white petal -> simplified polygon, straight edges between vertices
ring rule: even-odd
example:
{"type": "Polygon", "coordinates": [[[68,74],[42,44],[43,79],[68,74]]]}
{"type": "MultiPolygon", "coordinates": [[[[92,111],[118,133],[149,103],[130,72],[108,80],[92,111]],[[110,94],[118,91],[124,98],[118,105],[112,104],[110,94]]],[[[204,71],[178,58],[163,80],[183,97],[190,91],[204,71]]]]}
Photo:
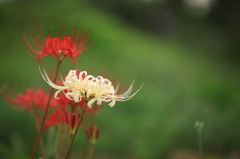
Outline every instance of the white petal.
{"type": "Polygon", "coordinates": [[[127,96],[132,92],[132,88],[134,83],[134,81],[133,81],[128,90],[124,93],[118,96],[127,96]]]}
{"type": "MultiPolygon", "coordinates": [[[[134,93],[132,95],[124,97],[122,100],[119,101],[126,101],[130,99],[138,93],[143,86],[143,83],[140,88],[134,93]]],[[[119,96],[122,97],[124,96],[119,96]]]]}
{"type": "Polygon", "coordinates": [[[94,98],[90,100],[89,100],[87,104],[91,109],[92,104],[97,100],[94,98]]]}
{"type": "Polygon", "coordinates": [[[59,90],[55,92],[57,93],[54,94],[54,98],[57,99],[59,99],[58,94],[63,90],[59,90]]]}
{"type": "Polygon", "coordinates": [[[111,104],[110,102],[109,105],[111,107],[113,107],[115,105],[116,101],[117,100],[112,100],[111,104]]]}

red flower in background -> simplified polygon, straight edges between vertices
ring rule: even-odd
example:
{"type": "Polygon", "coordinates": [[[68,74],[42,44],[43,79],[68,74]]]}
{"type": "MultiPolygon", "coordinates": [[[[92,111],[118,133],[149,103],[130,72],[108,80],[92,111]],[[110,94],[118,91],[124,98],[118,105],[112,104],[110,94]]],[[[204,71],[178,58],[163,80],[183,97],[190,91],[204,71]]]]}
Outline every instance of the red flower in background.
{"type": "Polygon", "coordinates": [[[52,55],[60,61],[62,61],[64,57],[67,57],[72,59],[73,65],[76,62],[75,57],[79,57],[83,52],[90,48],[93,43],[89,45],[90,37],[90,33],[89,31],[81,30],[77,27],[73,30],[72,36],[67,36],[61,37],[63,38],[49,36],[49,37],[41,41],[37,39],[33,33],[31,31],[31,35],[37,47],[35,49],[30,43],[28,39],[24,35],[24,39],[31,51],[36,54],[39,62],[40,62],[41,58],[52,55]]]}
{"type": "Polygon", "coordinates": [[[86,130],[86,134],[88,139],[91,143],[92,144],[96,144],[97,141],[99,137],[99,129],[94,125],[92,125],[89,127],[90,128],[86,130]]]}
{"type": "MultiPolygon", "coordinates": [[[[9,102],[13,104],[14,104],[15,107],[19,109],[26,109],[31,112],[38,110],[45,111],[45,110],[49,96],[49,94],[45,93],[46,92],[42,89],[28,89],[25,94],[18,94],[15,99],[12,98],[6,95],[4,95],[5,99],[9,102]]],[[[52,99],[50,105],[50,107],[56,106],[57,104],[56,100],[54,99],[52,99]]]]}
{"type": "MultiPolygon", "coordinates": [[[[47,119],[46,123],[45,124],[45,130],[48,130],[50,127],[55,126],[60,124],[64,124],[70,127],[72,133],[73,132],[74,132],[75,127],[77,124],[79,120],[81,110],[83,107],[85,101],[84,100],[80,101],[82,102],[76,103],[72,100],[67,99],[64,94],[61,94],[59,99],[57,100],[53,98],[52,99],[49,106],[53,113],[51,113],[47,119]]],[[[49,96],[43,89],[28,89],[25,94],[18,94],[15,98],[11,98],[11,97],[5,94],[4,93],[4,98],[13,105],[15,109],[22,110],[27,110],[32,113],[37,121],[41,121],[42,119],[42,113],[45,111],[49,96]]],[[[104,107],[91,107],[93,108],[86,107],[86,112],[88,115],[92,115],[97,113],[103,110],[104,107]]]]}
{"type": "Polygon", "coordinates": [[[71,133],[73,133],[77,124],[79,121],[80,115],[81,113],[74,112],[70,112],[66,109],[62,109],[60,110],[56,110],[48,119],[45,124],[45,128],[47,131],[50,127],[55,126],[61,124],[61,123],[66,125],[70,127],[71,133]]]}
{"type": "MultiPolygon", "coordinates": [[[[82,102],[76,103],[72,100],[67,99],[64,94],[60,94],[62,95],[59,95],[59,99],[57,100],[56,101],[57,104],[56,111],[52,114],[50,116],[47,120],[45,125],[45,129],[48,130],[50,127],[59,125],[60,124],[64,124],[70,127],[71,128],[71,132],[73,132],[79,120],[81,109],[83,108],[85,100],[80,101],[82,102]]],[[[94,114],[98,113],[104,109],[104,107],[102,106],[95,107],[93,106],[92,108],[86,107],[86,113],[89,115],[94,115],[94,114]]]]}

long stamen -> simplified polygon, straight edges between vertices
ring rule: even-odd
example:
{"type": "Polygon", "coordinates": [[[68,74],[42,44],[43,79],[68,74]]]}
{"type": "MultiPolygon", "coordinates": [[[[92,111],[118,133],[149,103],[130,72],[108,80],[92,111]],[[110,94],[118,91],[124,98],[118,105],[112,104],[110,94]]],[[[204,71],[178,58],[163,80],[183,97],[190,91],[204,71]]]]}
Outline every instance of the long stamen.
{"type": "Polygon", "coordinates": [[[49,85],[57,90],[54,97],[58,100],[58,94],[63,91],[63,93],[68,99],[73,100],[76,102],[79,102],[84,98],[89,100],[88,105],[90,108],[93,103],[97,102],[97,105],[101,105],[102,102],[110,102],[109,104],[111,107],[115,105],[116,101],[126,101],[130,99],[137,94],[140,89],[141,89],[143,85],[135,92],[131,95],[132,91],[134,80],[128,89],[123,93],[119,95],[116,94],[117,91],[119,87],[119,85],[118,85],[115,90],[113,86],[112,87],[112,82],[107,79],[100,76],[95,77],[91,75],[87,75],[87,71],[81,71],[77,77],[76,72],[75,70],[70,70],[68,75],[66,76],[65,81],[63,81],[64,86],[60,86],[53,83],[47,74],[45,69],[43,67],[43,71],[39,68],[40,72],[44,79],[49,85]],[[64,92],[65,89],[68,93],[64,92]]]}

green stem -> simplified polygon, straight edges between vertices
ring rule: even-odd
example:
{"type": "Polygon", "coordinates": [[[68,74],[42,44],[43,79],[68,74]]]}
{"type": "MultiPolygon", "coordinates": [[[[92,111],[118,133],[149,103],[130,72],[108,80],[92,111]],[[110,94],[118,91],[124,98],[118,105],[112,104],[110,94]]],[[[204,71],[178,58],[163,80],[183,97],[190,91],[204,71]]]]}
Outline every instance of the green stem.
{"type": "MultiPolygon", "coordinates": [[[[32,102],[32,109],[35,115],[36,127],[37,131],[39,128],[39,122],[40,116],[36,109],[34,108],[36,107],[32,102]]],[[[41,136],[40,139],[39,143],[40,141],[39,145],[40,143],[40,148],[42,156],[43,159],[46,159],[45,150],[44,151],[44,146],[43,141],[41,136]]]]}
{"type": "MultiPolygon", "coordinates": [[[[31,158],[31,159],[35,159],[36,151],[39,144],[39,143],[41,136],[45,123],[49,109],[49,106],[54,92],[54,88],[51,88],[48,100],[46,107],[46,109],[44,113],[40,128],[39,128],[37,136],[35,142],[32,153],[31,158]]],[[[63,61],[58,61],[56,70],[53,82],[55,83],[56,82],[60,67],[60,66],[62,62],[63,61]]]]}
{"type": "Polygon", "coordinates": [[[199,131],[198,133],[199,147],[199,159],[202,159],[203,154],[202,149],[202,131],[199,131]]]}
{"type": "MultiPolygon", "coordinates": [[[[84,159],[84,157],[86,153],[89,141],[86,137],[84,144],[83,151],[81,157],[81,159],[84,159]]],[[[91,116],[90,122],[89,122],[88,126],[91,126],[93,124],[94,120],[95,110],[91,116]]],[[[97,110],[96,109],[95,106],[93,109],[97,110]]]]}
{"type": "MultiPolygon", "coordinates": [[[[45,154],[43,140],[41,135],[40,139],[39,143],[40,141],[39,145],[40,143],[40,148],[42,156],[43,159],[46,159],[46,155],[45,154]]],[[[36,124],[37,129],[39,129],[39,124],[37,121],[36,124]]],[[[37,119],[36,118],[36,120],[37,120],[37,119]]]]}
{"type": "MultiPolygon", "coordinates": [[[[40,139],[39,143],[40,141],[39,145],[40,143],[40,148],[42,156],[43,159],[46,159],[45,151],[44,150],[44,146],[43,141],[41,136],[40,139]]],[[[38,119],[34,119],[36,120],[36,125],[37,131],[39,129],[39,125],[38,121],[37,123],[38,119]]]]}
{"type": "Polygon", "coordinates": [[[65,159],[69,159],[67,158],[69,157],[71,152],[72,146],[76,137],[82,121],[83,119],[84,114],[87,106],[87,101],[85,101],[82,112],[81,113],[79,119],[78,124],[71,139],[70,144],[68,148],[68,149],[65,159]]]}
{"type": "Polygon", "coordinates": [[[88,158],[86,159],[91,159],[92,157],[93,152],[94,148],[94,145],[96,144],[91,144],[91,146],[88,154],[88,158]]]}
{"type": "MultiPolygon", "coordinates": [[[[70,138],[72,141],[73,135],[73,134],[71,133],[70,138]]],[[[71,159],[71,152],[68,157],[68,159],[71,159]]],[[[79,123],[81,123],[80,121],[79,123]]],[[[71,151],[71,150],[70,149],[70,151],[71,151]]]]}
{"type": "Polygon", "coordinates": [[[60,157],[59,156],[59,152],[60,138],[60,132],[61,134],[59,127],[55,127],[55,134],[54,132],[55,136],[55,146],[54,144],[55,148],[54,152],[55,150],[55,159],[59,159],[60,157]]]}
{"type": "Polygon", "coordinates": [[[88,145],[89,142],[87,138],[86,138],[84,142],[84,144],[83,151],[81,155],[81,159],[84,159],[84,157],[86,154],[87,149],[88,145]]]}
{"type": "MultiPolygon", "coordinates": [[[[66,148],[65,150],[65,145],[67,145],[66,142],[66,138],[68,138],[69,133],[69,129],[67,128],[68,129],[63,129],[61,133],[61,137],[59,145],[58,144],[59,148],[58,147],[59,151],[59,155],[60,157],[58,158],[62,158],[63,155],[64,157],[66,150],[65,152],[66,148]]],[[[57,157],[56,159],[58,159],[57,157]]]]}
{"type": "Polygon", "coordinates": [[[46,159],[46,155],[45,154],[43,140],[41,136],[40,141],[40,149],[42,154],[42,158],[45,159],[46,159]]]}

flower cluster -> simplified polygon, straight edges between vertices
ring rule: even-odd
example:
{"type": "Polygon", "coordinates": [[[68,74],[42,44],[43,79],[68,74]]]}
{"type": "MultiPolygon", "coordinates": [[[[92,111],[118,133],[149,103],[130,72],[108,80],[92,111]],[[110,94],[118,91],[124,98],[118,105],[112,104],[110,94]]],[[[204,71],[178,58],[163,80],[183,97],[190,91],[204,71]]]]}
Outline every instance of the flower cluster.
{"type": "Polygon", "coordinates": [[[79,57],[84,51],[88,49],[91,45],[88,44],[90,39],[90,33],[86,31],[80,31],[77,27],[73,32],[73,36],[65,36],[62,38],[49,36],[45,41],[41,41],[37,39],[33,33],[31,33],[33,40],[37,46],[35,49],[30,43],[28,39],[24,35],[24,39],[31,51],[36,54],[39,62],[40,62],[41,58],[51,55],[52,55],[60,61],[64,60],[63,59],[63,58],[68,57],[72,59],[73,64],[77,63],[76,62],[75,57],[79,57]]]}
{"type": "MultiPolygon", "coordinates": [[[[84,104],[85,100],[83,99],[81,102],[77,103],[72,100],[67,99],[62,93],[59,100],[52,98],[50,103],[49,106],[51,111],[50,112],[45,124],[45,130],[47,130],[52,127],[54,126],[58,126],[59,124],[63,124],[67,126],[70,128],[70,132],[73,132],[79,119],[80,114],[79,109],[81,110],[84,104]]],[[[15,97],[10,97],[9,95],[5,94],[4,93],[4,98],[10,103],[11,103],[13,107],[19,110],[26,110],[33,114],[35,118],[36,118],[38,122],[42,120],[42,115],[45,110],[46,110],[46,106],[49,99],[49,94],[47,93],[42,89],[29,89],[23,94],[19,94],[15,97]]],[[[103,107],[93,107],[91,108],[87,107],[85,112],[89,115],[93,115],[103,110],[103,107]]]]}
{"type": "Polygon", "coordinates": [[[95,77],[91,75],[87,75],[87,71],[81,71],[77,77],[76,70],[70,70],[68,74],[63,82],[64,86],[57,85],[51,81],[51,80],[48,76],[45,70],[41,73],[46,82],[52,87],[58,90],[55,94],[55,98],[59,100],[58,94],[63,91],[65,95],[68,99],[73,100],[76,102],[80,102],[83,98],[87,101],[88,101],[88,106],[91,107],[93,103],[97,102],[97,105],[101,105],[103,101],[104,102],[110,102],[108,106],[112,107],[115,105],[116,101],[126,101],[132,98],[141,88],[136,91],[136,92],[132,94],[131,95],[133,83],[126,92],[120,95],[116,94],[118,89],[118,87],[115,89],[112,84],[112,82],[107,79],[100,76],[95,77]]]}
{"type": "MultiPolygon", "coordinates": [[[[5,95],[4,94],[5,99],[9,102],[13,104],[15,107],[15,108],[23,110],[27,110],[31,112],[35,112],[41,110],[41,111],[45,111],[49,96],[48,92],[47,94],[43,89],[28,89],[25,94],[19,94],[14,98],[9,97],[11,96],[5,95]]],[[[50,107],[53,107],[58,105],[58,101],[54,99],[52,99],[50,103],[50,107]]]]}
{"type": "MultiPolygon", "coordinates": [[[[93,125],[94,121],[94,114],[99,112],[105,107],[101,106],[103,102],[107,102],[110,107],[114,106],[116,102],[126,101],[132,98],[141,88],[141,87],[134,93],[132,93],[133,82],[130,86],[124,93],[120,94],[118,92],[118,86],[115,88],[110,80],[101,76],[95,77],[91,75],[88,75],[86,71],[80,71],[78,74],[76,70],[70,70],[68,74],[61,83],[57,81],[57,79],[62,61],[70,57],[74,65],[76,62],[76,57],[78,57],[94,43],[90,44],[90,32],[80,30],[76,27],[71,36],[54,37],[50,35],[46,38],[36,38],[32,32],[31,34],[32,40],[29,40],[24,34],[24,39],[29,48],[35,55],[39,63],[43,57],[52,56],[57,60],[57,65],[53,80],[51,80],[45,70],[39,70],[44,80],[52,87],[49,94],[42,89],[28,89],[26,93],[17,95],[15,99],[14,99],[4,94],[5,99],[18,108],[32,112],[36,121],[36,127],[38,131],[32,152],[31,159],[35,159],[38,146],[39,144],[41,148],[41,154],[43,158],[46,158],[44,150],[42,135],[43,130],[47,130],[53,126],[59,126],[53,131],[58,132],[55,139],[52,143],[55,143],[56,153],[54,157],[59,158],[70,158],[72,147],[79,130],[82,127],[90,127],[86,131],[87,138],[91,143],[91,147],[89,150],[88,158],[91,158],[94,146],[99,137],[99,129],[93,125]],[[67,151],[63,154],[61,153],[63,149],[66,149],[65,144],[68,144],[67,151]],[[57,90],[54,95],[54,89],[57,90]],[[70,141],[68,141],[68,137],[70,137],[70,141]],[[87,118],[90,116],[89,121],[87,118]]],[[[84,152],[82,158],[84,158],[84,152]]]]}

